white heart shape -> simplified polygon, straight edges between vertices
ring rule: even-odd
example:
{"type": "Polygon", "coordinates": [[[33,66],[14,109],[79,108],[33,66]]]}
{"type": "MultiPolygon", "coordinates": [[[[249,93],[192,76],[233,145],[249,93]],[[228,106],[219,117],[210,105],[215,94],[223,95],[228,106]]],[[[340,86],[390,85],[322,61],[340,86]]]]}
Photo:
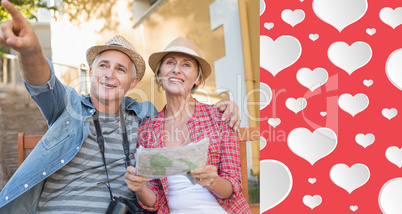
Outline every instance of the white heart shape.
{"type": "Polygon", "coordinates": [[[390,54],[390,55],[387,60],[386,65],[386,72],[387,76],[391,83],[399,89],[402,90],[402,49],[397,49],[397,50],[390,54]]]}
{"type": "Polygon", "coordinates": [[[370,172],[368,167],[363,164],[358,163],[360,164],[355,164],[351,167],[350,168],[345,164],[337,164],[332,167],[330,171],[330,177],[333,182],[334,183],[338,186],[347,191],[349,194],[366,183],[368,180],[370,176],[370,172]]]}
{"type": "Polygon", "coordinates": [[[288,167],[284,164],[276,160],[261,160],[260,163],[260,212],[262,213],[274,207],[282,202],[289,194],[292,188],[293,182],[292,176],[290,171],[288,167]]]}
{"type": "Polygon", "coordinates": [[[348,0],[313,0],[313,9],[315,14],[323,21],[329,24],[334,27],[340,32],[346,27],[351,24],[359,20],[366,13],[368,5],[367,0],[352,0],[354,1],[348,0]]]}
{"type": "Polygon", "coordinates": [[[369,87],[373,84],[373,80],[364,80],[363,83],[365,86],[369,87]]]}
{"type": "Polygon", "coordinates": [[[264,109],[265,107],[269,105],[272,99],[272,92],[270,87],[266,84],[262,82],[260,82],[260,110],[264,109]]]}
{"type": "Polygon", "coordinates": [[[400,168],[402,167],[402,147],[400,150],[399,148],[395,146],[388,147],[385,153],[386,157],[390,162],[394,164],[400,168]]]}
{"type": "Polygon", "coordinates": [[[264,22],[264,27],[269,30],[273,28],[274,27],[274,23],[270,22],[271,23],[266,22],[265,24],[264,22]]]}
{"type": "Polygon", "coordinates": [[[313,41],[316,41],[319,37],[319,35],[317,34],[309,34],[309,39],[313,41]]]}
{"type": "Polygon", "coordinates": [[[320,195],[315,195],[313,196],[309,195],[305,195],[303,198],[303,202],[304,204],[312,209],[313,209],[318,206],[322,203],[322,199],[320,195]]]}
{"type": "Polygon", "coordinates": [[[271,118],[269,119],[268,120],[268,124],[269,124],[275,128],[277,126],[281,123],[281,120],[278,118],[271,118]]]}
{"type": "Polygon", "coordinates": [[[260,150],[264,149],[267,143],[266,139],[264,137],[260,137],[260,150]]]}
{"type": "Polygon", "coordinates": [[[266,8],[266,6],[264,0],[260,0],[260,16],[263,14],[266,8]]]}
{"type": "Polygon", "coordinates": [[[351,205],[350,208],[351,211],[356,212],[354,211],[358,210],[358,206],[356,205],[351,205]]]}
{"type": "Polygon", "coordinates": [[[307,128],[296,128],[291,131],[288,136],[287,140],[288,146],[293,153],[302,158],[306,160],[312,165],[317,161],[331,153],[337,145],[337,137],[334,131],[328,128],[317,128],[312,134],[307,128]]]}
{"type": "Polygon", "coordinates": [[[327,71],[323,68],[315,68],[313,71],[308,68],[302,68],[300,69],[299,69],[296,75],[296,78],[300,84],[309,89],[312,91],[326,83],[328,79],[328,75],[327,71]]]}
{"type": "Polygon", "coordinates": [[[287,23],[293,27],[303,21],[305,17],[305,14],[303,10],[299,9],[297,9],[293,11],[289,9],[287,9],[282,11],[281,16],[282,20],[287,23]]]}
{"type": "Polygon", "coordinates": [[[290,36],[282,36],[278,38],[274,41],[269,37],[261,34],[260,39],[260,67],[261,67],[268,71],[274,76],[278,74],[279,72],[295,63],[299,59],[302,50],[300,42],[294,37],[290,36]]]}
{"type": "Polygon", "coordinates": [[[366,31],[366,33],[370,35],[371,36],[375,34],[376,33],[376,29],[374,28],[367,28],[366,31]]]}
{"type": "Polygon", "coordinates": [[[393,9],[389,7],[382,8],[379,14],[380,19],[386,24],[390,26],[394,29],[401,24],[402,24],[402,7],[399,7],[394,10],[393,9]]]}
{"type": "Polygon", "coordinates": [[[383,214],[396,214],[401,213],[402,207],[402,203],[399,201],[402,197],[402,178],[398,177],[390,180],[385,183],[382,187],[379,194],[379,200],[378,198],[380,208],[383,214]]]}
{"type": "Polygon", "coordinates": [[[296,114],[305,108],[306,108],[307,104],[307,100],[304,98],[298,98],[297,100],[294,98],[288,98],[285,103],[286,107],[290,110],[294,112],[296,114]]]}
{"type": "Polygon", "coordinates": [[[333,64],[338,67],[346,71],[350,75],[356,70],[362,67],[367,64],[370,60],[372,56],[372,52],[371,48],[367,43],[363,42],[355,42],[350,46],[344,42],[336,42],[332,43],[328,49],[328,57],[333,64]]]}
{"type": "Polygon", "coordinates": [[[373,134],[369,133],[365,135],[361,133],[360,133],[355,136],[355,141],[360,145],[365,148],[373,143],[374,143],[375,139],[375,136],[373,134]]]}
{"type": "Polygon", "coordinates": [[[393,108],[389,109],[388,108],[384,108],[382,111],[382,115],[386,118],[390,120],[396,116],[398,114],[397,109],[393,108]]]}
{"type": "Polygon", "coordinates": [[[308,181],[309,183],[314,184],[316,182],[316,178],[309,178],[308,181]]]}
{"type": "Polygon", "coordinates": [[[350,94],[345,93],[340,96],[338,100],[338,104],[341,109],[350,114],[354,117],[354,116],[362,111],[368,107],[369,101],[368,97],[364,94],[359,93],[354,96],[353,96],[350,94]]]}
{"type": "Polygon", "coordinates": [[[327,112],[320,112],[320,114],[323,118],[324,117],[327,115],[327,112]]]}

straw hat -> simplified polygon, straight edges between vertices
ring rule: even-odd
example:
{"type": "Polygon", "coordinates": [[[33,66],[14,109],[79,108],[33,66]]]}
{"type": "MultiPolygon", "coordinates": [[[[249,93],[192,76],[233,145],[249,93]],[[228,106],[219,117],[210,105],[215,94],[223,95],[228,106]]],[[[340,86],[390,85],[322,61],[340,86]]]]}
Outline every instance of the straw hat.
{"type": "Polygon", "coordinates": [[[201,50],[197,47],[194,43],[187,39],[182,37],[179,37],[170,42],[163,52],[156,52],[151,55],[150,56],[148,62],[149,60],[149,65],[155,74],[156,72],[156,68],[158,64],[163,58],[166,54],[174,52],[187,54],[195,58],[198,62],[202,70],[204,78],[205,80],[211,73],[211,67],[210,65],[202,56],[201,50]]]}
{"type": "Polygon", "coordinates": [[[98,55],[102,52],[108,50],[116,50],[122,52],[128,56],[132,61],[135,65],[139,79],[140,81],[143,77],[145,72],[145,62],[142,57],[136,50],[132,44],[123,37],[119,35],[117,35],[103,45],[94,46],[88,49],[86,55],[87,61],[89,66],[91,66],[93,62],[97,55],[98,55]]]}

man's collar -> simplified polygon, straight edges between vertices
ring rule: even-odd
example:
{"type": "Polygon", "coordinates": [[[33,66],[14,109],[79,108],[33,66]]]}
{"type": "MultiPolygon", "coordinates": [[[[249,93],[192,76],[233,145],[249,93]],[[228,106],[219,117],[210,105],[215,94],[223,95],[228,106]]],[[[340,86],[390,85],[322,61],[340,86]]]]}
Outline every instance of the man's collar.
{"type": "MultiPolygon", "coordinates": [[[[81,102],[88,107],[93,108],[95,108],[93,104],[92,104],[90,100],[90,96],[89,94],[87,95],[83,95],[81,98],[81,102]]],[[[131,99],[128,97],[124,97],[124,100],[121,102],[123,102],[125,106],[125,110],[128,110],[130,106],[134,104],[135,103],[137,99],[131,99]]]]}

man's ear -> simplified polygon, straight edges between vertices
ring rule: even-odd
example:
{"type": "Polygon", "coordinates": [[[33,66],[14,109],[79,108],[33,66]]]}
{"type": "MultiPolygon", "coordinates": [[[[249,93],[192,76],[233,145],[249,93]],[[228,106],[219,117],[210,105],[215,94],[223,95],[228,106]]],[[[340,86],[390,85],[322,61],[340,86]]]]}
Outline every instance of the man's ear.
{"type": "Polygon", "coordinates": [[[135,87],[139,82],[139,77],[137,76],[135,77],[131,80],[130,89],[131,90],[135,88],[135,87]]]}

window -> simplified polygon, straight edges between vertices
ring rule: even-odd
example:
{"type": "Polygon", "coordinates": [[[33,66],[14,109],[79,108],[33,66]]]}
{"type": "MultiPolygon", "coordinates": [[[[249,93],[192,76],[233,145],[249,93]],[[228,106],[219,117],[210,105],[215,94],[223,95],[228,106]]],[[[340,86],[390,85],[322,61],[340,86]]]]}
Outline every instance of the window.
{"type": "Polygon", "coordinates": [[[168,0],[133,0],[133,6],[134,22],[134,26],[132,27],[136,28],[138,26],[145,20],[155,11],[164,3],[168,0]]]}

